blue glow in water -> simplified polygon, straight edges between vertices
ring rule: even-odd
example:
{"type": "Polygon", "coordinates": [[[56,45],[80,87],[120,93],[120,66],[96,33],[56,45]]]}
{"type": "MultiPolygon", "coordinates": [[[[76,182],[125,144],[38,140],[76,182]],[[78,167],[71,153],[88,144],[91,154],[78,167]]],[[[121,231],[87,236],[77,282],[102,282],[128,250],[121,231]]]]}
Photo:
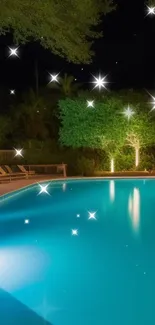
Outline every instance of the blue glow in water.
{"type": "Polygon", "coordinates": [[[84,180],[60,182],[50,182],[48,188],[49,196],[45,193],[38,195],[40,187],[36,185],[0,198],[0,312],[2,325],[39,325],[43,324],[62,325],[140,325],[155,324],[155,180],[123,179],[125,180],[84,180]]]}

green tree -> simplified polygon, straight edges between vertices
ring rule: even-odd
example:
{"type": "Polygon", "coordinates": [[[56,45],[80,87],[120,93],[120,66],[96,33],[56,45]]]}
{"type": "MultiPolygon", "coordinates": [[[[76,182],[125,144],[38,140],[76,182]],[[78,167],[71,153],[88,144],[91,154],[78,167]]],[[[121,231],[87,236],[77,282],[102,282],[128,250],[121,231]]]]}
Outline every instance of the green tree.
{"type": "Polygon", "coordinates": [[[125,141],[126,126],[126,122],[121,111],[123,111],[123,103],[118,99],[111,98],[106,98],[101,102],[96,102],[94,108],[87,107],[87,102],[81,98],[73,100],[69,99],[59,101],[60,113],[61,124],[60,133],[60,141],[63,145],[70,146],[74,148],[80,148],[80,147],[96,149],[103,149],[108,152],[109,156],[115,156],[120,149],[123,145],[125,141]]]}
{"type": "Polygon", "coordinates": [[[71,99],[62,100],[59,102],[61,123],[60,134],[60,140],[61,144],[75,148],[82,148],[102,149],[107,152],[111,159],[116,157],[121,151],[124,146],[130,146],[134,148],[136,155],[136,167],[139,162],[139,153],[140,149],[155,143],[155,128],[154,117],[145,110],[143,112],[143,103],[134,107],[135,113],[129,121],[123,114],[125,106],[124,101],[123,101],[117,97],[111,97],[107,96],[101,101],[96,101],[94,109],[87,107],[86,100],[81,98],[73,100],[71,99]]]}
{"type": "Polygon", "coordinates": [[[128,128],[126,132],[126,144],[131,147],[134,148],[135,154],[135,166],[138,167],[140,160],[140,150],[148,147],[155,144],[155,127],[154,114],[148,112],[144,110],[143,112],[139,106],[139,111],[137,108],[137,111],[135,115],[131,121],[130,122],[128,128]]]}
{"type": "Polygon", "coordinates": [[[111,12],[115,7],[113,4],[112,0],[57,0],[59,1],[51,0],[39,0],[35,1],[29,0],[0,0],[0,33],[4,34],[10,31],[13,32],[15,41],[18,44],[33,40],[39,41],[45,48],[49,48],[54,53],[76,63],[83,62],[90,62],[91,56],[92,54],[91,47],[93,39],[100,37],[102,34],[95,30],[95,27],[99,25],[101,19],[101,15],[111,12]]]}

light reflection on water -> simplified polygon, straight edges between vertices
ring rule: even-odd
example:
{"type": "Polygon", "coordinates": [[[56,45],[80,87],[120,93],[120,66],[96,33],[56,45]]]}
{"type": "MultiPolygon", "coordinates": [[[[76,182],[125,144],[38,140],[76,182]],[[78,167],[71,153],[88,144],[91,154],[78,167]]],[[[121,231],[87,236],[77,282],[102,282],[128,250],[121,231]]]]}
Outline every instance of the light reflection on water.
{"type": "Polygon", "coordinates": [[[115,181],[114,180],[110,180],[109,184],[110,190],[110,198],[111,202],[114,202],[115,198],[115,181]]]}
{"type": "Polygon", "coordinates": [[[128,209],[131,220],[132,226],[135,233],[137,233],[139,232],[140,224],[140,192],[138,188],[134,188],[132,194],[129,195],[128,205],[128,209]]]}

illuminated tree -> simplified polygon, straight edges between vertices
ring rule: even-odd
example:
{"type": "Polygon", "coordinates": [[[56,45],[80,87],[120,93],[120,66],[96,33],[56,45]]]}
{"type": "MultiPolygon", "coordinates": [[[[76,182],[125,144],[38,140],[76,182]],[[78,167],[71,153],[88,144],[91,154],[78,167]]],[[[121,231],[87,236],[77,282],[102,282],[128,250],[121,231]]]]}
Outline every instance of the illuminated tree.
{"type": "Polygon", "coordinates": [[[39,41],[44,47],[52,50],[52,52],[60,56],[65,57],[70,61],[77,63],[82,62],[90,62],[91,56],[92,54],[91,47],[93,39],[100,37],[101,33],[95,31],[95,27],[100,23],[101,15],[111,12],[115,7],[113,4],[112,0],[69,0],[71,1],[65,0],[43,0],[34,1],[28,0],[0,0],[0,33],[5,34],[10,31],[13,32],[15,41],[18,44],[33,40],[39,41]]]}
{"type": "Polygon", "coordinates": [[[139,153],[141,146],[139,138],[135,133],[128,133],[127,136],[126,141],[127,139],[127,144],[131,147],[133,147],[135,151],[135,166],[137,167],[139,164],[139,153]]]}
{"type": "Polygon", "coordinates": [[[138,108],[136,113],[135,111],[135,115],[129,123],[127,131],[127,138],[126,136],[127,145],[134,148],[135,152],[135,166],[138,167],[140,159],[140,149],[148,147],[155,144],[155,127],[154,114],[146,111],[142,111],[142,110],[139,106],[139,111],[138,108]]]}
{"type": "Polygon", "coordinates": [[[143,112],[143,104],[134,107],[135,114],[131,118],[129,121],[123,114],[125,105],[124,102],[117,98],[113,97],[109,98],[105,96],[102,101],[96,101],[94,108],[87,107],[86,99],[80,98],[74,100],[68,99],[59,101],[61,123],[60,134],[60,140],[61,144],[75,148],[82,148],[102,149],[107,152],[112,162],[121,151],[124,146],[130,146],[134,148],[135,152],[135,165],[138,166],[139,162],[139,158],[140,148],[147,147],[155,143],[155,126],[153,114],[145,110],[143,112]]]}
{"type": "Polygon", "coordinates": [[[129,90],[123,90],[117,93],[113,94],[114,98],[120,98],[124,103],[124,108],[129,107],[134,114],[130,117],[128,122],[126,125],[126,140],[125,144],[130,147],[134,148],[135,154],[135,166],[138,167],[140,160],[140,150],[151,146],[155,144],[155,126],[154,113],[153,111],[149,111],[149,107],[151,103],[149,103],[148,93],[143,91],[139,92],[133,91],[133,89],[129,90]],[[130,105],[126,105],[127,103],[131,103],[131,109],[130,105]]]}
{"type": "Polygon", "coordinates": [[[74,100],[68,99],[59,101],[61,123],[60,134],[60,141],[62,145],[69,146],[73,148],[84,148],[101,149],[107,152],[110,159],[115,158],[124,144],[126,139],[126,121],[121,111],[123,111],[123,103],[119,99],[111,98],[105,98],[102,102],[96,101],[93,108],[87,107],[87,102],[84,98],[79,98],[74,100]]]}

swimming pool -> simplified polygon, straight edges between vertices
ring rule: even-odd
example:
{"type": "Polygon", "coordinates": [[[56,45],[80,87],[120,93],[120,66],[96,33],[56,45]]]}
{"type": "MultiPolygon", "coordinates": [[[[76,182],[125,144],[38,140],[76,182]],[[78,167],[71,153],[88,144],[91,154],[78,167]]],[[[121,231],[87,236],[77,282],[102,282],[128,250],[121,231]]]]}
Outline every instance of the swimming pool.
{"type": "Polygon", "coordinates": [[[51,325],[138,325],[155,324],[155,180],[147,179],[97,180],[70,180],[65,182],[59,181],[46,182],[48,193],[39,193],[41,188],[38,184],[0,198],[0,308],[1,324],[10,325],[37,325],[46,324],[51,325]]]}

